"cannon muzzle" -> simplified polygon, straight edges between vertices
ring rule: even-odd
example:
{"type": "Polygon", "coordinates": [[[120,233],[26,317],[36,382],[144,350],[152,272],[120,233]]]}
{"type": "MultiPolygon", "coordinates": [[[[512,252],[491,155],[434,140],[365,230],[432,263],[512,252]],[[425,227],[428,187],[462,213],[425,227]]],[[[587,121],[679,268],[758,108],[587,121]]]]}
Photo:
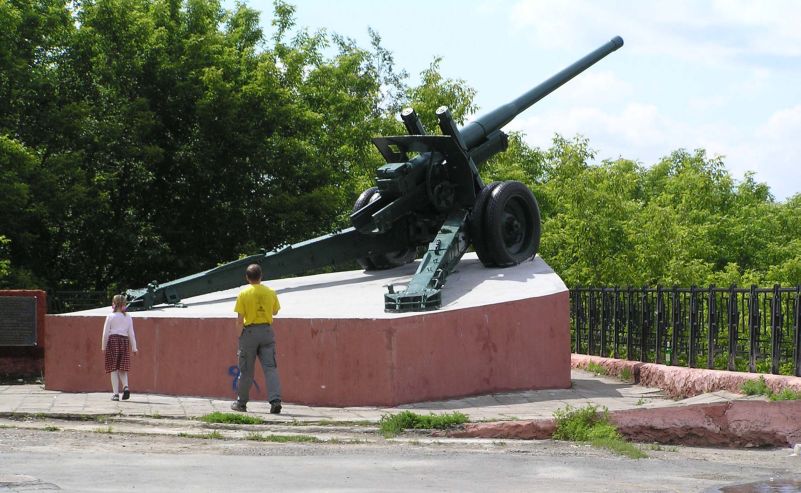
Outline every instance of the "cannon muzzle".
{"type": "Polygon", "coordinates": [[[471,149],[479,145],[492,133],[502,128],[522,112],[612,52],[623,46],[624,42],[620,36],[616,36],[606,43],[509,103],[505,104],[467,124],[460,132],[466,148],[471,149]]]}

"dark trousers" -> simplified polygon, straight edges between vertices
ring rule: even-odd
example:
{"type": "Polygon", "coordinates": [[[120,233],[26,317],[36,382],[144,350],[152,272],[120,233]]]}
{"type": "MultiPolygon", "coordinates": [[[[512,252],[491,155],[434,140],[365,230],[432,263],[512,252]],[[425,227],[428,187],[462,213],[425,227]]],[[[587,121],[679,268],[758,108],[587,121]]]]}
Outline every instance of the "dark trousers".
{"type": "Polygon", "coordinates": [[[240,371],[237,389],[238,393],[238,401],[245,404],[249,401],[249,393],[253,381],[255,366],[255,361],[257,357],[261,363],[265,377],[269,402],[281,399],[280,383],[275,354],[275,336],[272,326],[268,324],[255,324],[244,328],[239,338],[238,362],[240,371]]]}

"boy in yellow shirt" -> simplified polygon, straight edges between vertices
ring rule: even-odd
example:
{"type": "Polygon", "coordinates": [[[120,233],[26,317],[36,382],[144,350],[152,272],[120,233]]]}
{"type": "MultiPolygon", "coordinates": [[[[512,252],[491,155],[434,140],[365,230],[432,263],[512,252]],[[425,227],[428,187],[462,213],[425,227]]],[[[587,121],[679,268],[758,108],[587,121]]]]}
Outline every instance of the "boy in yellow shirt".
{"type": "Polygon", "coordinates": [[[272,325],[273,317],[281,308],[275,291],[261,284],[262,272],[260,265],[252,264],[247,267],[246,276],[249,285],[238,294],[234,310],[238,314],[236,326],[240,334],[238,355],[240,372],[237,389],[237,400],[232,403],[231,408],[237,411],[246,412],[250,389],[253,381],[256,356],[260,360],[265,376],[268,395],[268,400],[271,404],[270,413],[279,414],[282,408],[279,376],[275,356],[275,337],[272,325]]]}

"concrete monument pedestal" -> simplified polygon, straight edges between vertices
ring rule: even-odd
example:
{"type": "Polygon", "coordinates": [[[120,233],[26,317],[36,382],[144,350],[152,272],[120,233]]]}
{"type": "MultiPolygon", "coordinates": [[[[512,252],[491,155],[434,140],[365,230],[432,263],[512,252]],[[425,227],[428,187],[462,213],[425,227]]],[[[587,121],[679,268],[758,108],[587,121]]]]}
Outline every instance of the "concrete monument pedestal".
{"type": "MultiPolygon", "coordinates": [[[[415,271],[419,261],[393,270],[373,272],[353,271],[277,280],[266,279],[265,283],[277,291],[283,309],[274,321],[277,341],[277,356],[284,402],[334,406],[385,406],[506,391],[570,387],[569,293],[563,281],[539,258],[508,269],[486,269],[472,253],[465,255],[442,290],[443,307],[437,311],[395,314],[383,312],[384,285],[405,283],[415,271]]],[[[233,398],[237,364],[234,301],[240,287],[184,300],[187,308],[161,307],[132,314],[140,353],[132,359],[131,392],[233,398]]],[[[100,342],[104,317],[111,307],[69,314],[48,316],[45,346],[45,388],[73,392],[110,391],[110,382],[104,371],[100,342]]],[[[251,400],[265,400],[264,377],[258,368],[251,400]]]]}

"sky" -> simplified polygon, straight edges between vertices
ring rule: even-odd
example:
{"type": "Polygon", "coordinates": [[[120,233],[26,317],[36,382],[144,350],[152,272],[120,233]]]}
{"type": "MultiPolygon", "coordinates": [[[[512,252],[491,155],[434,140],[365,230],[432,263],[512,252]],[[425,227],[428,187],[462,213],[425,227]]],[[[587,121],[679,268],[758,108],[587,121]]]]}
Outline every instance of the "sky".
{"type": "MultiPolygon", "coordinates": [[[[369,48],[368,27],[382,37],[382,46],[393,53],[396,69],[408,71],[412,86],[436,57],[441,57],[440,73],[447,78],[463,80],[476,91],[477,116],[515,98],[619,34],[625,45],[517,117],[505,130],[524,132],[527,144],[547,149],[556,133],[570,139],[577,134],[587,138],[598,160],[624,158],[649,166],[678,149],[705,149],[709,157],[720,156],[732,177],[740,181],[750,170],[758,182],[766,182],[778,202],[801,191],[801,2],[794,0],[749,1],[739,0],[673,0],[669,1],[581,0],[406,0],[397,2],[345,0],[287,0],[296,7],[297,25],[313,31],[323,29],[355,39],[360,47],[369,48]]],[[[261,13],[265,34],[271,34],[272,0],[241,0],[261,13]]]]}

